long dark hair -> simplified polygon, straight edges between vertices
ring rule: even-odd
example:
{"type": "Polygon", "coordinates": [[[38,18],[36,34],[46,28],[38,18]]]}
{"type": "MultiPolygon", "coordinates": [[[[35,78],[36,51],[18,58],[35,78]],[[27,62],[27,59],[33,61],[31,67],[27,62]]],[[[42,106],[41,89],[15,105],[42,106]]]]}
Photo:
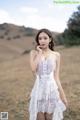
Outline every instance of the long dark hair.
{"type": "Polygon", "coordinates": [[[50,44],[49,42],[49,47],[53,52],[54,50],[54,42],[52,34],[50,31],[51,30],[46,29],[42,29],[40,30],[39,30],[36,36],[35,40],[38,46],[39,44],[39,39],[38,41],[39,34],[43,32],[47,34],[51,40],[50,44]]]}

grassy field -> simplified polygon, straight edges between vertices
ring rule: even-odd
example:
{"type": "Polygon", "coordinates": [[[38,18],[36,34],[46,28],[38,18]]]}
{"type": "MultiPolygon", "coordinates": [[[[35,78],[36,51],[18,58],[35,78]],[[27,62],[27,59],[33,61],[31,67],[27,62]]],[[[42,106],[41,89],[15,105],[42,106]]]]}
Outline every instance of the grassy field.
{"type": "MultiPolygon", "coordinates": [[[[3,112],[7,111],[9,114],[9,120],[28,120],[29,115],[28,111],[29,101],[29,96],[32,88],[34,84],[35,78],[30,69],[29,62],[29,55],[27,54],[23,55],[18,55],[15,59],[1,60],[0,65],[0,112],[5,111],[3,112]]],[[[61,61],[60,78],[61,82],[66,95],[69,103],[69,108],[64,114],[64,120],[80,120],[80,46],[76,47],[66,48],[62,46],[59,46],[55,49],[61,53],[61,61]]],[[[6,54],[7,58],[9,57],[9,54],[6,54]]]]}

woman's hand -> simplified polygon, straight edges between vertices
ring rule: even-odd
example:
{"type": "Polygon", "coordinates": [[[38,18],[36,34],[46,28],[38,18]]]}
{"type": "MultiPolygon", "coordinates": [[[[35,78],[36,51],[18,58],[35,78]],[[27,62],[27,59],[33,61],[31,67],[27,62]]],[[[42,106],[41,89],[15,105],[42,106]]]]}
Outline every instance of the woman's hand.
{"type": "Polygon", "coordinates": [[[65,105],[67,109],[69,105],[68,106],[68,102],[66,98],[62,99],[62,100],[65,105]]]}
{"type": "Polygon", "coordinates": [[[42,50],[40,45],[36,46],[37,51],[42,54],[42,50]]]}
{"type": "Polygon", "coordinates": [[[42,51],[39,47],[38,45],[36,49],[37,50],[32,50],[30,53],[30,65],[33,72],[35,73],[37,69],[37,67],[42,55],[42,51]]]}

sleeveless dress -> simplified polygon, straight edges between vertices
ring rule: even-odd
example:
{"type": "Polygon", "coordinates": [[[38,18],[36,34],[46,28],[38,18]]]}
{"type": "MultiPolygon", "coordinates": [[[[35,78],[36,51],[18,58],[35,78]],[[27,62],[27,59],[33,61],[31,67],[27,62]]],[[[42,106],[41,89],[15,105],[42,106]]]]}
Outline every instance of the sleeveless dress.
{"type": "Polygon", "coordinates": [[[46,58],[42,57],[38,64],[36,75],[36,79],[32,90],[30,96],[31,97],[29,105],[29,120],[37,120],[37,114],[38,112],[42,112],[53,113],[52,118],[52,120],[62,120],[63,118],[63,113],[66,109],[66,107],[64,103],[62,101],[59,94],[58,87],[56,83],[56,80],[54,78],[54,72],[56,68],[56,56],[52,54],[51,54],[45,59],[46,58]]]}

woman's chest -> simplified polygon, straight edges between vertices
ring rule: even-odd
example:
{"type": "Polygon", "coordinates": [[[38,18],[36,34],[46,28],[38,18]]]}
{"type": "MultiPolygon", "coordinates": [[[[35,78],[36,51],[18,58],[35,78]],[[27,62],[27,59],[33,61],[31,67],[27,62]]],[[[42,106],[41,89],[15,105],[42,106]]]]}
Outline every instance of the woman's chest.
{"type": "Polygon", "coordinates": [[[48,74],[54,70],[56,66],[56,60],[51,58],[52,57],[50,57],[46,59],[42,58],[39,63],[38,66],[38,72],[40,73],[44,73],[48,74]]]}

